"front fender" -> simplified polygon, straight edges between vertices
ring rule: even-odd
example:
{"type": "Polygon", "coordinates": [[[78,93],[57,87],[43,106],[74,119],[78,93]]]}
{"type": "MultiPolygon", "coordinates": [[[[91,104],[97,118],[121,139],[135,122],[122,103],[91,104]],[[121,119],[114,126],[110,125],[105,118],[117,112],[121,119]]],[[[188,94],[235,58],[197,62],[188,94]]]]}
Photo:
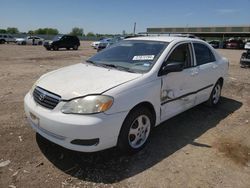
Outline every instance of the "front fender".
{"type": "Polygon", "coordinates": [[[107,111],[104,113],[111,114],[125,112],[129,113],[129,111],[137,105],[143,102],[147,102],[151,103],[154,108],[156,115],[156,123],[157,125],[160,120],[160,100],[161,80],[159,79],[155,79],[155,80],[147,82],[143,84],[137,84],[133,86],[133,83],[128,83],[120,86],[112,90],[106,92],[105,94],[109,95],[114,97],[114,102],[112,107],[107,111]]]}

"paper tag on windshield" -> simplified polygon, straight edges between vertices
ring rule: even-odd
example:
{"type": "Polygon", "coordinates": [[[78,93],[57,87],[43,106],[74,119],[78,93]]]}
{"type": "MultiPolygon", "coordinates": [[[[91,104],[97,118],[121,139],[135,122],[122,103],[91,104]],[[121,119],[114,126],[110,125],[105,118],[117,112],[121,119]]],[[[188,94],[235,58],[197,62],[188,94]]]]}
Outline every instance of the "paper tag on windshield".
{"type": "Polygon", "coordinates": [[[139,56],[134,56],[132,60],[142,61],[149,60],[153,60],[154,59],[154,55],[143,55],[139,56]]]}

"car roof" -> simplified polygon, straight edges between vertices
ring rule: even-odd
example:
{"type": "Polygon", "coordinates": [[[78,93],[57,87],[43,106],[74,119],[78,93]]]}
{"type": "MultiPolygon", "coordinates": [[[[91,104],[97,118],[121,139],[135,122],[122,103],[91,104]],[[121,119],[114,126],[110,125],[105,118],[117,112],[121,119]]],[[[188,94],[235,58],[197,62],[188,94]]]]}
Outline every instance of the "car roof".
{"type": "Polygon", "coordinates": [[[152,41],[167,42],[169,43],[174,41],[178,42],[185,41],[201,41],[203,40],[193,38],[183,37],[176,37],[160,36],[144,36],[146,37],[142,36],[144,37],[137,37],[125,39],[126,40],[139,40],[152,41]]]}

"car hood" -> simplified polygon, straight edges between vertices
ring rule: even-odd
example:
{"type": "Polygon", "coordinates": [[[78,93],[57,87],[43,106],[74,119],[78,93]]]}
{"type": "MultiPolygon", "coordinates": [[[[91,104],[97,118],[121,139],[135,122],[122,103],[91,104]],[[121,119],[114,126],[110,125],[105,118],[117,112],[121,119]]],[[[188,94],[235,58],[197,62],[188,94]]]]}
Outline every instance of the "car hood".
{"type": "Polygon", "coordinates": [[[100,94],[110,89],[140,77],[142,74],[131,73],[117,70],[115,69],[108,69],[103,67],[99,67],[83,63],[70,66],[53,71],[44,75],[37,81],[36,85],[44,89],[56,94],[60,95],[63,99],[68,100],[76,97],[83,96],[91,94],[100,94]]]}

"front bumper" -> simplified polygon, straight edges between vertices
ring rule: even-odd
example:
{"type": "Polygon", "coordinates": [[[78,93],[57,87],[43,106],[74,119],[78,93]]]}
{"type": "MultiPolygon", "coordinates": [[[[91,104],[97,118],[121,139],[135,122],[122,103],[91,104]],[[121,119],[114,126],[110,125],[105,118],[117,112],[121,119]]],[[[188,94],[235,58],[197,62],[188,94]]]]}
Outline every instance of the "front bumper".
{"type": "Polygon", "coordinates": [[[24,99],[24,106],[26,115],[29,122],[34,130],[41,135],[47,139],[61,146],[72,150],[86,152],[93,152],[102,150],[116,146],[121,126],[128,112],[125,112],[109,115],[103,113],[92,115],[83,115],[67,114],[63,114],[60,110],[64,102],[60,102],[55,109],[51,110],[45,108],[35,103],[32,96],[29,92],[24,99]],[[79,145],[79,143],[89,143],[85,145],[79,145]],[[83,142],[79,142],[79,140],[83,140],[83,142]]]}
{"type": "Polygon", "coordinates": [[[42,45],[46,48],[51,48],[52,47],[51,44],[50,44],[47,42],[46,42],[42,45]]]}
{"type": "Polygon", "coordinates": [[[240,64],[243,65],[245,65],[250,66],[250,59],[245,58],[241,58],[240,60],[240,64]]]}

